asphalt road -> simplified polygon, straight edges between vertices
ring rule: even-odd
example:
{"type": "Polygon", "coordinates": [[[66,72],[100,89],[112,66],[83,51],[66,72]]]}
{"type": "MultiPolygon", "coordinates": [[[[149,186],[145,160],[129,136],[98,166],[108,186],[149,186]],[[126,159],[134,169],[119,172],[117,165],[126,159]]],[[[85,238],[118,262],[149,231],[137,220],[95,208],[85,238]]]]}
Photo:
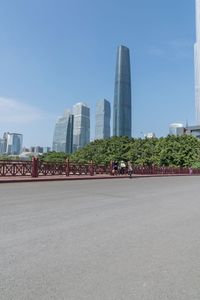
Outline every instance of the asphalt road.
{"type": "Polygon", "coordinates": [[[0,299],[33,300],[65,299],[70,300],[127,300],[131,299],[140,300],[200,300],[200,177],[174,177],[172,178],[154,178],[111,180],[94,180],[90,181],[26,183],[4,184],[0,185],[0,299]]]}

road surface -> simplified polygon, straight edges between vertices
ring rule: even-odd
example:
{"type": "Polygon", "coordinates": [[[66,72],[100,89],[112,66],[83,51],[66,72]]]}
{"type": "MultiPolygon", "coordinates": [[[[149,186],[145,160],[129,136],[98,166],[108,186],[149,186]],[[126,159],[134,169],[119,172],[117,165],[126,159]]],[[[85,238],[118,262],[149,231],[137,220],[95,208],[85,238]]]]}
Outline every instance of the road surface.
{"type": "Polygon", "coordinates": [[[114,180],[105,180],[26,183],[4,184],[0,185],[0,300],[51,300],[133,300],[200,300],[200,177],[169,177],[167,178],[149,178],[114,180]]]}

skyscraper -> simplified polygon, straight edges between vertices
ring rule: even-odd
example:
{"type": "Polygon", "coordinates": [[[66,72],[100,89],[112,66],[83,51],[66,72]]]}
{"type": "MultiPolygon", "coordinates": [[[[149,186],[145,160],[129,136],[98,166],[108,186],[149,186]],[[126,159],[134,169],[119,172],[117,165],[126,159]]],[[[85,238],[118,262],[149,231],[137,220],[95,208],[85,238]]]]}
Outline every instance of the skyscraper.
{"type": "Polygon", "coordinates": [[[5,153],[9,155],[19,155],[22,151],[22,149],[23,135],[18,133],[12,133],[6,132],[5,134],[4,132],[3,138],[5,142],[5,147],[6,151],[5,153]]]}
{"type": "Polygon", "coordinates": [[[73,136],[74,142],[73,140],[74,147],[74,151],[75,151],[83,147],[90,142],[90,111],[89,107],[85,104],[81,103],[78,103],[73,106],[74,122],[74,132],[73,136]]]}
{"type": "Polygon", "coordinates": [[[97,101],[96,106],[96,117],[95,134],[95,138],[98,139],[102,139],[109,138],[110,136],[110,119],[111,115],[110,102],[105,99],[97,101]]]}
{"type": "Polygon", "coordinates": [[[5,138],[1,139],[3,138],[0,138],[0,154],[5,154],[6,152],[6,139],[5,138]]]}
{"type": "Polygon", "coordinates": [[[52,150],[58,152],[72,153],[73,151],[73,130],[74,118],[70,111],[66,110],[64,113],[64,114],[61,118],[60,117],[56,123],[54,131],[53,142],[52,150]]]}
{"type": "Polygon", "coordinates": [[[118,46],[117,57],[116,69],[115,80],[114,98],[113,121],[113,136],[126,136],[131,137],[131,128],[132,124],[131,115],[131,79],[130,62],[130,58],[129,49],[124,46],[118,46]]]}
{"type": "Polygon", "coordinates": [[[196,42],[194,46],[194,60],[195,78],[195,102],[196,120],[196,125],[200,125],[200,0],[195,0],[196,2],[196,42]]]}

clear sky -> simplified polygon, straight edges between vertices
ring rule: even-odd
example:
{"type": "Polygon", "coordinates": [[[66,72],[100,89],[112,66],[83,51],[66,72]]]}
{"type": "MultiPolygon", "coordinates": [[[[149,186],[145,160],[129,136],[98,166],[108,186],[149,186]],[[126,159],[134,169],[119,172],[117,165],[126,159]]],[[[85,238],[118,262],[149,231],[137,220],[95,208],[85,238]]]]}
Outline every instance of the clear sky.
{"type": "Polygon", "coordinates": [[[95,115],[95,104],[98,99],[105,98],[111,102],[111,109],[113,104],[114,81],[117,45],[122,44],[130,48],[131,57],[133,122],[133,136],[141,137],[148,132],[155,132],[157,136],[167,135],[170,122],[177,122],[195,124],[194,94],[193,45],[195,41],[195,15],[194,0],[22,0],[0,0],[0,136],[6,131],[24,133],[24,146],[38,145],[45,146],[52,146],[53,129],[56,121],[66,108],[70,108],[79,101],[87,103],[91,110],[91,138],[94,137],[95,115]]]}

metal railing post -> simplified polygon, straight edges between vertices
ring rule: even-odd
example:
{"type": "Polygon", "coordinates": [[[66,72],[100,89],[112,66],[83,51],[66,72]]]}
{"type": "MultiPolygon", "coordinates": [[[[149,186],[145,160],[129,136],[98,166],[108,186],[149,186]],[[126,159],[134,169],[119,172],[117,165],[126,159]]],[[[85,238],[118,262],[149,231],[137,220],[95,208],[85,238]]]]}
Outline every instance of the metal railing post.
{"type": "Polygon", "coordinates": [[[94,176],[94,170],[93,161],[91,161],[90,166],[90,175],[93,176],[94,176]]]}
{"type": "Polygon", "coordinates": [[[32,171],[31,176],[35,178],[38,177],[38,158],[34,157],[32,159],[32,171]]]}
{"type": "Polygon", "coordinates": [[[65,169],[66,176],[69,176],[70,170],[70,168],[69,170],[70,166],[69,159],[66,159],[66,171],[65,169]]]}

